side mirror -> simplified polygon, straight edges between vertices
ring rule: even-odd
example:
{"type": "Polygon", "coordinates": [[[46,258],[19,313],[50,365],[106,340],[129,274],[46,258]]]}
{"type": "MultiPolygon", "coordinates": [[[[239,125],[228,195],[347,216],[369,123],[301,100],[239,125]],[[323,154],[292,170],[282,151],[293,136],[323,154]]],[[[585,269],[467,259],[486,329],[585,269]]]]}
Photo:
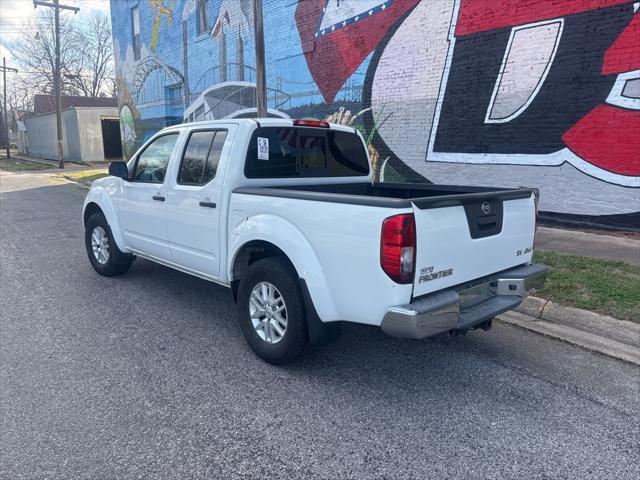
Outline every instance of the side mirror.
{"type": "Polygon", "coordinates": [[[127,180],[129,176],[128,168],[126,163],[122,161],[114,161],[109,164],[108,171],[109,175],[121,178],[127,180]]]}

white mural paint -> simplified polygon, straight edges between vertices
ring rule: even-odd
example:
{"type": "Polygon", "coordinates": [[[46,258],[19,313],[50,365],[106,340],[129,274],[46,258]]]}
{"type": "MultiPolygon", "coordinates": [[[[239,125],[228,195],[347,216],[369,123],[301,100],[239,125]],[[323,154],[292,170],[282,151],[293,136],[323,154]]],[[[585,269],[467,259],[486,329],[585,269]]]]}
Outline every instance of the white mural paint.
{"type": "Polygon", "coordinates": [[[500,123],[509,122],[525,111],[538,93],[544,82],[554,59],[561,36],[564,19],[559,19],[525,26],[512,29],[505,53],[485,119],[485,123],[500,123]]]}

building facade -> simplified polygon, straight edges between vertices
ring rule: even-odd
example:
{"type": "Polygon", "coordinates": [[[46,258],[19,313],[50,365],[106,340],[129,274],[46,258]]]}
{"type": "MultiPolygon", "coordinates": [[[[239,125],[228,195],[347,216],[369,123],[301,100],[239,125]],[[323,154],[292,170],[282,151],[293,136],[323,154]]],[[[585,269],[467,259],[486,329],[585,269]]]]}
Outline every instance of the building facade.
{"type": "MultiPolygon", "coordinates": [[[[571,224],[635,230],[640,228],[640,19],[637,2],[621,0],[295,0],[263,0],[269,115],[285,117],[313,117],[353,125],[364,133],[380,181],[421,181],[502,186],[532,186],[541,190],[540,208],[546,219],[571,224]]],[[[111,0],[111,8],[117,71],[120,88],[119,108],[124,154],[128,157],[155,132],[168,125],[182,122],[255,115],[255,67],[252,0],[111,0]]]]}

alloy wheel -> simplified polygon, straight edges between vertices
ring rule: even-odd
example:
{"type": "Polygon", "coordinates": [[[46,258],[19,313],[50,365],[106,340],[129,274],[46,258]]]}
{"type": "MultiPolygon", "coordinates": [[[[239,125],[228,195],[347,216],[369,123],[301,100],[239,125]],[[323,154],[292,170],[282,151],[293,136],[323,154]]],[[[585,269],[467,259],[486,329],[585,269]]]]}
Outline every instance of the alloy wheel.
{"type": "Polygon", "coordinates": [[[109,259],[110,250],[108,237],[106,232],[102,226],[96,226],[93,230],[91,238],[91,243],[94,256],[99,263],[103,265],[107,263],[109,259]]]}
{"type": "Polygon", "coordinates": [[[269,282],[260,282],[252,290],[249,301],[249,310],[252,323],[255,330],[259,337],[264,341],[271,344],[275,344],[282,340],[285,334],[287,326],[287,310],[285,301],[278,289],[269,282]]]}

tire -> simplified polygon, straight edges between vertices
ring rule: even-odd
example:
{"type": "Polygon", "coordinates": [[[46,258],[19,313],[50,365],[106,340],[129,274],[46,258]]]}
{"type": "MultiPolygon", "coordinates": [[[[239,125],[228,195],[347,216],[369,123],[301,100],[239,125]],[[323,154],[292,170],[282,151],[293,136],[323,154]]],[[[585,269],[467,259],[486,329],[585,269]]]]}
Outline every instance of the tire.
{"type": "Polygon", "coordinates": [[[88,257],[95,271],[101,275],[109,277],[119,275],[128,271],[134,259],[133,255],[122,252],[117,246],[115,242],[110,228],[102,212],[96,212],[88,218],[85,228],[85,245],[88,257]],[[94,252],[94,233],[96,233],[96,240],[98,244],[94,252]]]}
{"type": "Polygon", "coordinates": [[[255,262],[249,266],[247,274],[240,280],[238,291],[238,306],[240,326],[246,341],[257,356],[269,363],[279,365],[290,363],[302,355],[308,344],[308,336],[303,298],[296,274],[285,260],[277,257],[269,257],[255,262]],[[271,292],[274,300],[270,302],[272,306],[271,317],[267,317],[267,305],[260,302],[269,296],[268,284],[275,288],[271,292]],[[259,293],[254,297],[253,293],[256,288],[259,293]],[[260,305],[265,306],[264,310],[258,309],[260,305]],[[273,307],[281,311],[274,313],[273,307]],[[285,331],[281,335],[277,328],[285,331]],[[284,317],[286,325],[281,322],[284,317]],[[282,311],[281,305],[286,306],[282,311]],[[256,317],[263,317],[261,321],[256,317]]]}

